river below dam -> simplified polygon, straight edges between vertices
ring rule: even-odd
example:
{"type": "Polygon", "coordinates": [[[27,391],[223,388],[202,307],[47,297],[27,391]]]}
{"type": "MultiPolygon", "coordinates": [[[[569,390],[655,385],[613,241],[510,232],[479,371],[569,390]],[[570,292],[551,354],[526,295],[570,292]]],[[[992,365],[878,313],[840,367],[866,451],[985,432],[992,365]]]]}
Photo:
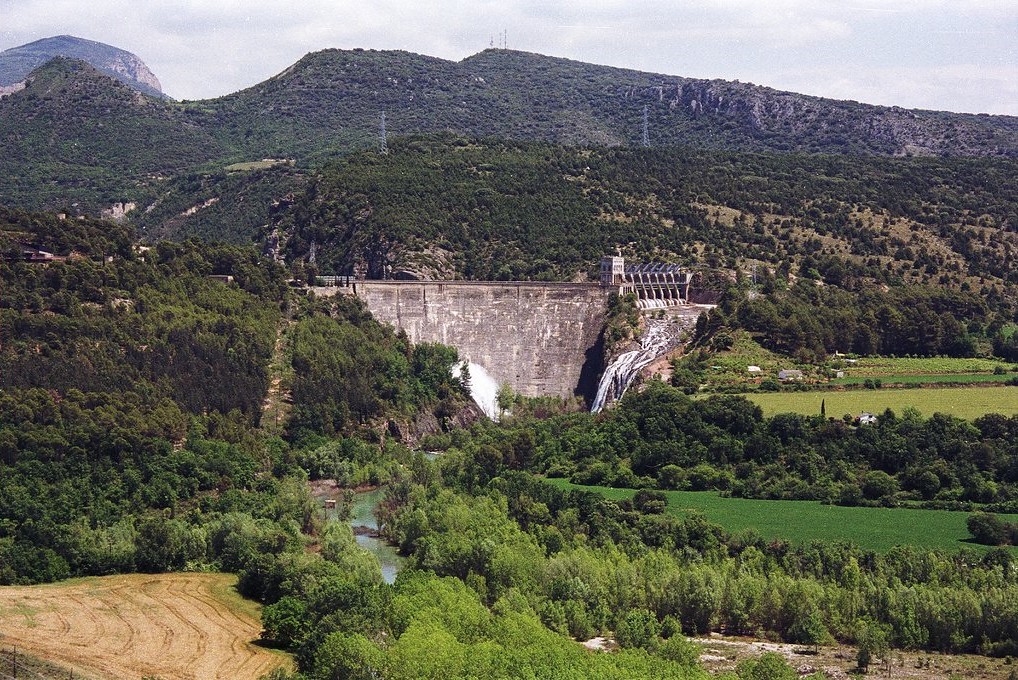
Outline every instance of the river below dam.
{"type": "MultiPolygon", "coordinates": [[[[394,583],[397,574],[407,559],[398,554],[397,548],[378,534],[380,528],[375,512],[379,504],[384,498],[386,490],[383,486],[370,490],[354,492],[350,509],[351,513],[348,522],[352,528],[357,545],[371,553],[379,560],[383,580],[390,584],[394,583]]],[[[341,506],[345,490],[332,485],[326,487],[318,482],[313,489],[313,494],[324,507],[326,519],[335,521],[339,519],[339,507],[329,507],[326,500],[337,500],[336,506],[341,506]]]]}
{"type": "Polygon", "coordinates": [[[385,496],[386,491],[384,486],[373,490],[355,493],[351,509],[350,525],[353,529],[356,541],[359,546],[375,555],[380,562],[383,580],[387,583],[393,583],[406,558],[399,555],[396,547],[378,535],[379,527],[375,513],[376,509],[385,496]]]}

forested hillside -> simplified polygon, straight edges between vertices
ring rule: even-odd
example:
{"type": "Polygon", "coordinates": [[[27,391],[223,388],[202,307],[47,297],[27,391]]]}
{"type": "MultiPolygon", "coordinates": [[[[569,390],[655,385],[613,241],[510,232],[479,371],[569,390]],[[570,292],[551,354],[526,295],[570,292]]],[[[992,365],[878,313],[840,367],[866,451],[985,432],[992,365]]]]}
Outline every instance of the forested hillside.
{"type": "MultiPolygon", "coordinates": [[[[236,571],[253,558],[300,551],[321,525],[306,489],[307,470],[336,476],[350,456],[377,481],[388,477],[405,449],[394,441],[385,450],[365,443],[387,432],[389,419],[412,420],[421,413],[455,415],[466,401],[461,384],[448,373],[456,350],[437,346],[413,347],[390,328],[379,326],[352,299],[342,312],[314,305],[294,311],[294,349],[277,360],[291,362],[299,377],[293,385],[296,416],[285,440],[259,429],[277,333],[290,301],[283,269],[246,248],[189,243],[137,248],[133,230],[109,223],[0,209],[0,339],[0,584],[38,582],[78,575],[208,568],[236,571]],[[21,261],[27,245],[57,255],[49,262],[21,261]],[[333,437],[336,447],[324,446],[323,433],[333,437]]],[[[442,428],[432,415],[432,432],[442,428]]]]}
{"type": "Polygon", "coordinates": [[[443,137],[397,140],[387,155],[364,152],[327,166],[307,190],[297,195],[278,223],[289,236],[285,251],[290,258],[303,258],[313,242],[321,273],[345,273],[362,264],[372,278],[404,272],[423,276],[483,279],[567,279],[594,275],[601,255],[619,250],[629,259],[674,261],[693,266],[747,270],[757,263],[786,279],[791,275],[852,290],[921,283],[980,293],[993,303],[1017,299],[1018,195],[1010,178],[1018,169],[1013,160],[895,159],[703,152],[684,149],[588,149],[443,137]]]}
{"type": "Polygon", "coordinates": [[[0,194],[5,205],[33,208],[71,209],[74,202],[82,203],[76,211],[98,216],[100,210],[118,202],[134,201],[163,179],[227,153],[208,132],[189,122],[184,115],[164,100],[148,97],[115,80],[82,61],[57,57],[34,71],[25,90],[0,99],[0,194]]]}

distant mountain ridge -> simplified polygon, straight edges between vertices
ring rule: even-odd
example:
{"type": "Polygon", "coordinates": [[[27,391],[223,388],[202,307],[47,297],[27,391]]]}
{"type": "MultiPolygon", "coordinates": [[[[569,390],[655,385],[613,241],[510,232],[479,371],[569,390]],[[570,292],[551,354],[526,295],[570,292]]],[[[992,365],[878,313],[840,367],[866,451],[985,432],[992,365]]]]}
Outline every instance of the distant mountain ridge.
{"type": "Polygon", "coordinates": [[[66,57],[85,61],[100,71],[145,94],[158,97],[166,97],[158,79],[141,59],[132,53],[107,44],[67,35],[62,35],[39,40],[0,52],[0,88],[12,90],[25,81],[31,72],[55,57],[66,57]]]}
{"type": "Polygon", "coordinates": [[[961,114],[877,106],[796,94],[735,81],[706,80],[641,72],[510,50],[490,49],[457,62],[400,51],[328,50],[311,53],[280,74],[244,91],[199,104],[231,119],[234,145],[272,148],[272,153],[312,153],[331,143],[371,145],[377,141],[380,113],[385,110],[390,134],[450,131],[459,134],[597,146],[638,146],[641,142],[645,107],[651,146],[688,146],[729,150],[884,155],[964,156],[1018,156],[1018,117],[961,114]]]}
{"type": "MultiPolygon", "coordinates": [[[[699,150],[856,156],[1018,157],[1018,117],[910,110],[823,99],[744,83],[660,75],[502,49],[490,49],[457,62],[400,51],[328,50],[310,53],[279,74],[242,91],[214,99],[176,102],[140,94],[81,61],[58,56],[29,73],[25,89],[0,99],[0,200],[12,206],[96,214],[118,203],[134,203],[149,215],[163,215],[172,205],[187,215],[171,216],[172,228],[149,224],[157,233],[179,232],[178,221],[202,221],[192,230],[214,237],[213,211],[191,209],[216,197],[219,213],[229,214],[230,197],[208,194],[235,186],[248,197],[272,195],[271,182],[281,180],[276,197],[286,196],[295,179],[292,172],[270,171],[245,182],[213,179],[278,161],[292,161],[298,174],[353,151],[378,148],[382,112],[390,137],[452,133],[467,138],[549,143],[583,147],[640,147],[645,113],[649,146],[699,150]]],[[[222,233],[249,233],[254,225],[222,225],[222,233]]],[[[263,216],[267,206],[242,213],[263,216]]]]}

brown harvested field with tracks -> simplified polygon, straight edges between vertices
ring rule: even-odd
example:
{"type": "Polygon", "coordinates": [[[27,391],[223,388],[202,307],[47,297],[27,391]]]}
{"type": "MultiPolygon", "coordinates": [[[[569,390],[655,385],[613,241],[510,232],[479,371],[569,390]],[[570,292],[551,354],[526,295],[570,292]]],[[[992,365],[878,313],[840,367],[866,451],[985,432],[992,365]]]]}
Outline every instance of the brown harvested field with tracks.
{"type": "Polygon", "coordinates": [[[169,680],[256,678],[278,667],[291,665],[287,656],[251,644],[262,631],[256,605],[241,598],[235,591],[236,576],[225,574],[135,574],[81,579],[55,584],[25,587],[0,587],[0,648],[17,647],[27,653],[59,664],[91,677],[132,679],[150,675],[169,680]]]}

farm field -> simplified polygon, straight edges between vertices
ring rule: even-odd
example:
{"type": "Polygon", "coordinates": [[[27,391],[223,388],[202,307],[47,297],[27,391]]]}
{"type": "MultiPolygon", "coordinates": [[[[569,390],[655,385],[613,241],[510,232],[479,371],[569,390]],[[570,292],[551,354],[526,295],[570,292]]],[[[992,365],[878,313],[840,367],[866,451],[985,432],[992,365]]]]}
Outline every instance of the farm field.
{"type": "Polygon", "coordinates": [[[973,419],[990,412],[1010,416],[1018,414],[1018,387],[981,386],[977,387],[963,387],[909,388],[867,390],[760,393],[745,394],[747,398],[759,405],[768,416],[784,412],[794,412],[810,415],[819,414],[822,400],[828,416],[838,418],[845,414],[857,415],[864,411],[880,415],[887,407],[899,414],[907,407],[915,408],[926,416],[939,412],[967,419],[973,419]]]}
{"type": "Polygon", "coordinates": [[[257,606],[235,593],[236,576],[226,574],[137,574],[79,579],[48,585],[0,587],[0,643],[75,670],[75,676],[133,679],[152,675],[167,680],[180,680],[221,678],[254,679],[290,662],[285,655],[253,645],[261,630],[257,606]]]}
{"type": "MultiPolygon", "coordinates": [[[[666,491],[668,514],[681,515],[694,510],[703,512],[707,519],[732,532],[754,529],[766,538],[781,538],[799,544],[814,541],[848,541],[870,550],[885,552],[897,545],[913,545],[918,547],[949,550],[965,548],[986,549],[968,541],[969,533],[966,527],[967,512],[897,508],[893,509],[825,505],[812,501],[776,501],[721,497],[715,492],[666,491]]],[[[564,489],[583,489],[596,492],[614,500],[631,498],[636,490],[576,485],[562,479],[547,479],[548,483],[564,489]]],[[[1018,521],[1018,515],[999,515],[1009,521],[1018,521]]]]}
{"type": "Polygon", "coordinates": [[[846,373],[852,377],[881,377],[886,376],[967,374],[984,373],[991,374],[996,367],[1002,366],[1006,369],[1013,368],[1003,359],[933,357],[896,358],[888,357],[863,357],[845,366],[846,373]]]}
{"type": "MultiPolygon", "coordinates": [[[[948,373],[950,374],[886,375],[879,378],[885,385],[896,385],[900,384],[909,385],[955,384],[992,383],[1003,384],[1011,375],[998,375],[982,373],[948,373]]],[[[829,384],[834,385],[864,385],[866,381],[872,378],[854,377],[832,379],[829,384]]]]}
{"type": "Polygon", "coordinates": [[[864,357],[844,366],[846,377],[831,380],[830,384],[837,385],[862,384],[865,380],[879,378],[885,384],[905,384],[968,383],[991,382],[1003,383],[1016,375],[1015,367],[1000,359],[932,357],[898,358],[880,357],[864,357]],[[1006,373],[995,375],[994,369],[1003,369],[1006,373]]]}

